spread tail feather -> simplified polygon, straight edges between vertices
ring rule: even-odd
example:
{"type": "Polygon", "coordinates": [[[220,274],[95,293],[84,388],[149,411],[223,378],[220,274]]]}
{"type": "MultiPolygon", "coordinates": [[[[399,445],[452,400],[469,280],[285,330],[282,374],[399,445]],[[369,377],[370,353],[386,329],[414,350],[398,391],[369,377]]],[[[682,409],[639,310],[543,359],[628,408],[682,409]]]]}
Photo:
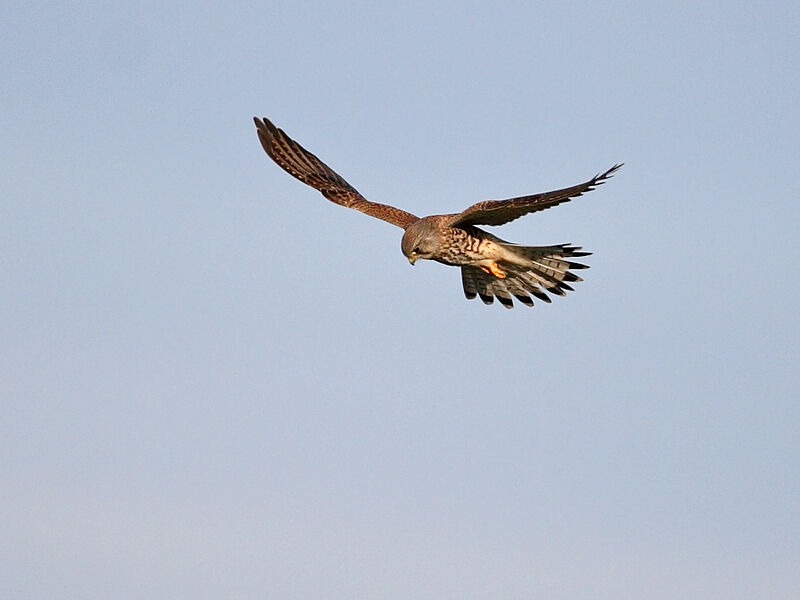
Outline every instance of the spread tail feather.
{"type": "Polygon", "coordinates": [[[506,277],[501,279],[474,266],[461,266],[463,290],[467,298],[472,299],[479,295],[485,304],[493,303],[495,296],[505,308],[513,308],[513,298],[528,306],[534,306],[531,296],[548,303],[552,301],[545,291],[554,295],[563,296],[574,289],[569,284],[583,280],[571,271],[585,269],[589,266],[569,259],[591,255],[577,247],[566,244],[540,247],[534,246],[522,246],[506,243],[502,245],[518,256],[521,264],[502,261],[498,263],[501,269],[506,272],[506,277]]]}

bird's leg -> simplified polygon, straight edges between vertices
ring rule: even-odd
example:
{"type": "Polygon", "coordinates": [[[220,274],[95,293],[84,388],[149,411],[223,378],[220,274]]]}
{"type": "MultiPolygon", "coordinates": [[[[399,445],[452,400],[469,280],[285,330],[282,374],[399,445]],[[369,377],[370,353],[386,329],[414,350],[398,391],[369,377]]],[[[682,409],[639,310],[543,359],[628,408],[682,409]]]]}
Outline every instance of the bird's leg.
{"type": "Polygon", "coordinates": [[[498,265],[497,262],[493,261],[488,266],[482,265],[479,267],[485,272],[491,274],[500,279],[504,279],[506,276],[506,272],[501,269],[498,265]]]}

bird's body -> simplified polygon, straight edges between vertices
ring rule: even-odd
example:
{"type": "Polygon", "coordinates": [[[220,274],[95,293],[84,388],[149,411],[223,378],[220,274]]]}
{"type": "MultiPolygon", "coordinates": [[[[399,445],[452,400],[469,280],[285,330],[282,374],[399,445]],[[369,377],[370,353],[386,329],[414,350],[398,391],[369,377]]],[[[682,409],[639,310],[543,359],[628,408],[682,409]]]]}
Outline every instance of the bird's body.
{"type": "Polygon", "coordinates": [[[426,231],[435,231],[438,235],[438,244],[435,254],[426,258],[451,266],[461,266],[468,265],[489,267],[499,261],[510,262],[519,262],[520,258],[509,248],[507,244],[495,236],[474,226],[456,227],[449,226],[449,222],[454,215],[436,215],[423,218],[407,229],[402,246],[407,257],[414,261],[418,258],[412,246],[407,252],[405,248],[411,244],[407,241],[415,238],[415,229],[419,228],[426,231]]]}
{"type": "Polygon", "coordinates": [[[421,219],[408,228],[405,233],[401,245],[406,256],[411,257],[415,253],[412,240],[416,239],[417,232],[436,232],[437,240],[436,253],[426,258],[452,266],[459,266],[483,260],[497,260],[510,257],[496,241],[499,239],[489,233],[472,226],[462,227],[452,227],[448,225],[453,215],[433,215],[421,219]]]}
{"type": "Polygon", "coordinates": [[[529,306],[534,305],[530,295],[546,302],[552,301],[544,291],[560,296],[573,289],[568,282],[582,281],[571,270],[583,269],[587,266],[568,259],[590,254],[570,245],[540,246],[523,246],[507,242],[481,229],[475,225],[500,225],[524,215],[560,204],[591,190],[611,176],[622,165],[618,165],[582,184],[561,190],[504,200],[478,202],[460,213],[419,217],[397,208],[368,201],[335,172],[266,119],[254,118],[259,137],[265,151],[282,168],[301,181],[317,189],[328,199],[338,204],[355,209],[403,228],[402,251],[412,265],[419,259],[426,259],[461,268],[463,289],[468,299],[478,296],[489,305],[496,298],[509,309],[513,306],[512,297],[529,306]]]}

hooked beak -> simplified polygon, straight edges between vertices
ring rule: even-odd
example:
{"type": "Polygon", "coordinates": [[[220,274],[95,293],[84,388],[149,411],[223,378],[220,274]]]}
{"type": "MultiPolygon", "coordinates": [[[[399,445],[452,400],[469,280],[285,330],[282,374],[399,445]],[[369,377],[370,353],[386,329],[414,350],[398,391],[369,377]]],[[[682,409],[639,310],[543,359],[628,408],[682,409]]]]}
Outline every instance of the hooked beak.
{"type": "Polygon", "coordinates": [[[409,263],[413,266],[415,263],[417,259],[417,258],[416,254],[411,254],[408,258],[409,263]]]}

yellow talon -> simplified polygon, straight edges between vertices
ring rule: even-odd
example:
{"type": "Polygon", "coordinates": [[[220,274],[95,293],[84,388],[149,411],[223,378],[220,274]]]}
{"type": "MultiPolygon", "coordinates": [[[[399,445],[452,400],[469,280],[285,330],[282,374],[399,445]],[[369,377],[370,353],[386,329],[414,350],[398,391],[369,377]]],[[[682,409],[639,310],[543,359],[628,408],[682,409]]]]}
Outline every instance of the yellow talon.
{"type": "Polygon", "coordinates": [[[506,272],[499,268],[496,262],[492,262],[487,266],[481,266],[480,268],[487,273],[491,274],[500,279],[506,278],[506,272]]]}

